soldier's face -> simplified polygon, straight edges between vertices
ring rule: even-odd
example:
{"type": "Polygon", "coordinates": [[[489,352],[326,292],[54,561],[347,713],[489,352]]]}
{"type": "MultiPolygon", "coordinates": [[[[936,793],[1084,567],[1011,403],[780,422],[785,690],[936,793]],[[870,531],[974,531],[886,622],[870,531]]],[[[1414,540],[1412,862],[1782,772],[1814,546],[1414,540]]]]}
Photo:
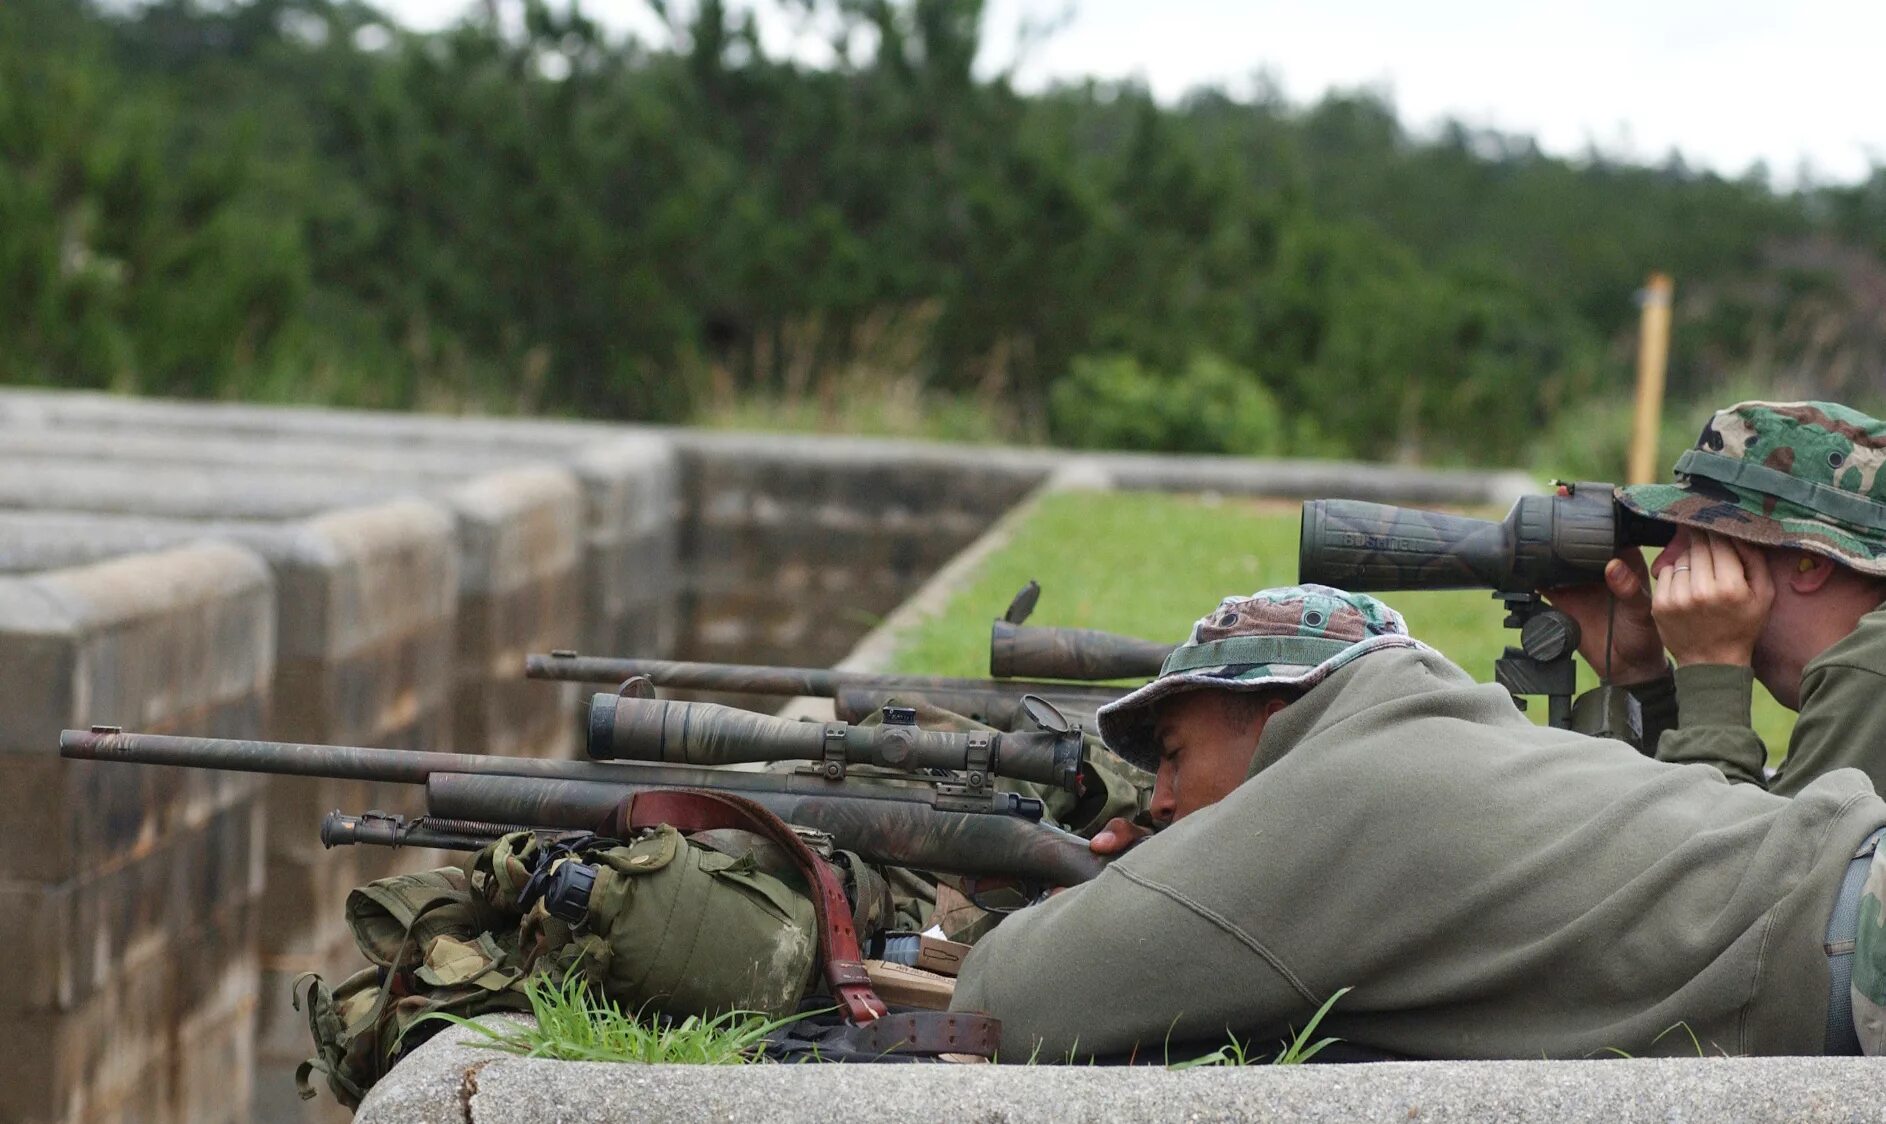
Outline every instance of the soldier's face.
{"type": "Polygon", "coordinates": [[[1265,721],[1285,704],[1279,697],[1257,707],[1226,692],[1207,689],[1175,695],[1158,706],[1155,730],[1162,752],[1149,813],[1160,824],[1170,823],[1221,800],[1246,779],[1265,721]]]}

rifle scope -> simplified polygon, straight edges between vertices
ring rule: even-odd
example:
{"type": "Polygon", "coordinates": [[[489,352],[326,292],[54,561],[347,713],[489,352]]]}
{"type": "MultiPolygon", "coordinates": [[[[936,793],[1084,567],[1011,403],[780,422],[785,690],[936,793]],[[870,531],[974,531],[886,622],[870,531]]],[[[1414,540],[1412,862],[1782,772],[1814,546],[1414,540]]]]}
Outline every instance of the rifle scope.
{"type": "Polygon", "coordinates": [[[927,731],[916,727],[908,712],[888,707],[884,726],[802,722],[711,704],[600,693],[591,698],[586,747],[591,758],[708,765],[804,760],[822,763],[828,776],[842,776],[846,764],[863,764],[908,771],[937,769],[969,773],[972,786],[982,786],[990,775],[1037,782],[1079,793],[1085,743],[1078,727],[1009,733],[927,731]]]}
{"type": "Polygon", "coordinates": [[[1601,580],[1606,562],[1625,547],[1668,544],[1676,527],[1632,513],[1616,502],[1614,486],[1607,482],[1560,483],[1552,494],[1521,497],[1502,522],[1359,501],[1319,500],[1303,504],[1299,558],[1299,580],[1358,591],[1427,590],[1489,588],[1504,594],[1521,594],[1601,580]]]}

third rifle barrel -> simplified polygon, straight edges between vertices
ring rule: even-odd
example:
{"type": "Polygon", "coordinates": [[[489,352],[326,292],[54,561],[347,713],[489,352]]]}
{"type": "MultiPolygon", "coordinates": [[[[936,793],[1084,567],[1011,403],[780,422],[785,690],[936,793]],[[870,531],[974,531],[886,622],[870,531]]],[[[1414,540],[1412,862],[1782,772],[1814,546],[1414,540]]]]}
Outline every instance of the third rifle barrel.
{"type": "Polygon", "coordinates": [[[825,669],[585,656],[560,652],[547,655],[533,654],[526,657],[527,678],[616,685],[636,676],[647,678],[654,686],[679,689],[789,696],[833,697],[844,688],[920,693],[927,690],[976,692],[997,690],[1017,696],[1030,692],[1056,702],[1084,703],[1091,709],[1125,695],[1125,689],[1052,682],[888,675],[825,669]]]}

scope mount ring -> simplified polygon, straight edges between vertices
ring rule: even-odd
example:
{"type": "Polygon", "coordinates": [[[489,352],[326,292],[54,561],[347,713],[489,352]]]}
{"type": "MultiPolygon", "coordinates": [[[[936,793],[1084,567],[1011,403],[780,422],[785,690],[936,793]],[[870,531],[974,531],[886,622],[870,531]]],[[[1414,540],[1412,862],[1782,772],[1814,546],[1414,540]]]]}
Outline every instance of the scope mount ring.
{"type": "Polygon", "coordinates": [[[822,747],[822,758],[819,770],[820,774],[829,780],[842,781],[847,776],[848,764],[846,738],[849,727],[843,723],[835,722],[824,725],[822,747]]]}

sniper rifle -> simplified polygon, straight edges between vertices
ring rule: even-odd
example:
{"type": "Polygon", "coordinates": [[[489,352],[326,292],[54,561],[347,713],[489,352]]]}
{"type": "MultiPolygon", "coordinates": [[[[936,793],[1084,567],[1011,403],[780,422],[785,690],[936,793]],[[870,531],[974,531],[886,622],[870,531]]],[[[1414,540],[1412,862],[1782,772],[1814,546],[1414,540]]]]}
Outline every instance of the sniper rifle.
{"type": "Polygon", "coordinates": [[[411,784],[425,788],[427,814],[412,820],[380,813],[329,816],[321,831],[324,844],[366,843],[475,849],[513,830],[623,837],[633,802],[641,794],[679,788],[739,793],[791,824],[825,833],[839,846],[871,862],[974,877],[1009,878],[1040,886],[1071,886],[1095,877],[1103,865],[1082,838],[1041,821],[1041,801],[996,789],[995,777],[1010,777],[1078,791],[1085,782],[1086,750],[1082,732],[1041,699],[1025,704],[1036,728],[1022,732],[950,732],[918,729],[909,711],[887,708],[882,726],[797,722],[710,704],[601,694],[591,702],[587,749],[594,761],[567,761],[131,733],[111,727],[63,731],[59,751],[67,758],[411,784]],[[711,767],[732,762],[806,761],[793,773],[752,772],[711,767]]]}

